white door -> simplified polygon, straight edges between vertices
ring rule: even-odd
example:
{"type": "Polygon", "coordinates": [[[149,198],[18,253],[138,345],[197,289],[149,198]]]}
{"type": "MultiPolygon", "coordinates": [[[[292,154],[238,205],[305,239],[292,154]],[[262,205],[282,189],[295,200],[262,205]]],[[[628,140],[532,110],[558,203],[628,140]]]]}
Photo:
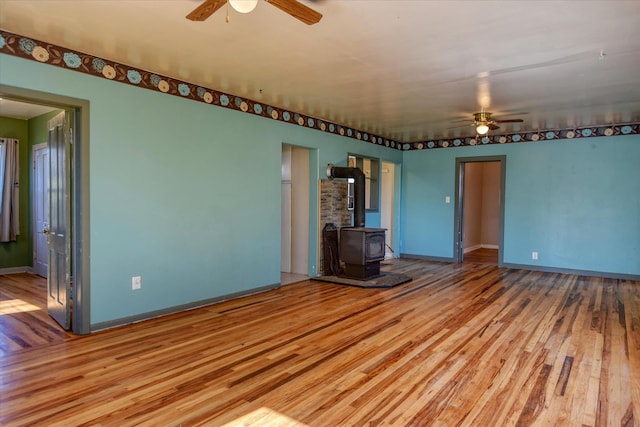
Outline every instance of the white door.
{"type": "Polygon", "coordinates": [[[34,273],[43,277],[47,277],[48,259],[48,245],[49,219],[48,183],[49,181],[49,160],[47,142],[33,146],[33,172],[34,194],[33,206],[34,224],[34,260],[33,264],[34,268],[34,273]]]}
{"type": "Polygon", "coordinates": [[[386,240],[385,257],[386,259],[393,258],[392,246],[393,238],[393,214],[394,184],[395,164],[387,162],[383,162],[382,165],[381,200],[381,228],[386,228],[386,240]]]}

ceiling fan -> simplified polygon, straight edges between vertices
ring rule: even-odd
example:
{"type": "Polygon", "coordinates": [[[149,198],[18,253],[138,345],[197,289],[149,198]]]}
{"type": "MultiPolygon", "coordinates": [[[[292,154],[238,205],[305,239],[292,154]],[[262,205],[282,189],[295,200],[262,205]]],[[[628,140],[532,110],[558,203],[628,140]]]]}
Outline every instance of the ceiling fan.
{"type": "MultiPolygon", "coordinates": [[[[251,12],[256,6],[259,0],[206,0],[185,17],[193,21],[203,21],[209,18],[215,12],[228,2],[235,10],[241,13],[246,13],[251,12]]],[[[296,0],[264,0],[268,3],[308,25],[315,24],[321,20],[323,15],[296,0]]],[[[227,22],[229,20],[227,15],[227,22]]]]}
{"type": "MultiPolygon", "coordinates": [[[[521,119],[514,119],[500,120],[492,118],[492,113],[483,111],[472,114],[475,117],[470,125],[475,127],[476,133],[480,135],[485,135],[490,130],[494,130],[499,129],[498,123],[520,123],[524,121],[521,119]]],[[[516,113],[519,114],[526,114],[524,113],[516,113]]]]}

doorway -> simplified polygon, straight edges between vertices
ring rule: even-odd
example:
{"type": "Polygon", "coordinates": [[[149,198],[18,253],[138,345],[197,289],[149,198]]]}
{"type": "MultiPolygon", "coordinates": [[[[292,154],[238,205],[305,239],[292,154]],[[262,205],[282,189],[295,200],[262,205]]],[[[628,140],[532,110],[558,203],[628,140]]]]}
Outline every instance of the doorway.
{"type": "Polygon", "coordinates": [[[310,196],[309,192],[310,186],[310,154],[308,149],[290,145],[282,144],[282,157],[281,200],[282,204],[281,227],[281,284],[287,284],[309,279],[309,240],[310,196]]]}
{"type": "Polygon", "coordinates": [[[454,257],[456,262],[470,261],[501,266],[503,262],[504,199],[506,156],[489,156],[485,157],[461,158],[456,159],[456,180],[454,250],[454,257]]]}
{"type": "MultiPolygon", "coordinates": [[[[91,330],[89,307],[89,174],[89,103],[85,100],[4,85],[0,85],[0,95],[4,98],[23,103],[41,105],[65,111],[59,122],[51,123],[49,129],[49,140],[46,144],[49,167],[47,195],[42,197],[44,205],[49,207],[48,229],[54,236],[49,235],[47,245],[47,270],[52,271],[52,258],[59,267],[55,269],[55,275],[47,273],[47,299],[56,298],[58,305],[53,311],[49,305],[49,313],[64,329],[69,329],[78,334],[88,334],[91,330]],[[54,210],[57,215],[55,228],[51,223],[54,210]],[[51,188],[57,189],[57,198],[51,195],[51,188]],[[50,204],[53,199],[55,203],[53,210],[50,204]],[[52,134],[56,143],[52,144],[52,134]],[[70,315],[73,304],[73,316],[70,315]]],[[[35,194],[29,199],[34,203],[35,194]]],[[[32,236],[35,246],[37,238],[32,236]]],[[[35,214],[32,223],[35,227],[35,214]]],[[[34,259],[34,272],[37,267],[34,259]]],[[[39,229],[34,227],[33,234],[39,229]]],[[[41,241],[41,246],[44,250],[45,246],[41,241]]]]}

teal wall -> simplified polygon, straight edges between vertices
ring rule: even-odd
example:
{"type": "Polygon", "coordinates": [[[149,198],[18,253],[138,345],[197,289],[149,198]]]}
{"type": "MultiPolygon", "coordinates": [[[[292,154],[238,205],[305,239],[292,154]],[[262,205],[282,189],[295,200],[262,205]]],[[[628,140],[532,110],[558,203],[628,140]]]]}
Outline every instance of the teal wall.
{"type": "Polygon", "coordinates": [[[403,166],[402,217],[402,253],[433,257],[453,258],[455,174],[456,157],[506,155],[506,172],[504,238],[504,263],[607,273],[640,275],[640,135],[586,139],[469,147],[405,152],[403,166]],[[539,251],[538,261],[531,260],[531,251],[539,251]],[[444,204],[445,196],[451,196],[452,204],[444,204]]]}
{"type": "Polygon", "coordinates": [[[29,156],[30,152],[29,141],[29,128],[27,120],[16,119],[4,117],[0,117],[0,137],[14,138],[19,140],[19,174],[20,178],[19,201],[19,208],[20,234],[14,242],[8,242],[0,243],[0,268],[27,267],[32,266],[32,246],[30,234],[29,205],[29,156]]]}
{"type": "MultiPolygon", "coordinates": [[[[280,266],[280,192],[281,144],[311,148],[312,249],[317,251],[317,179],[324,178],[327,163],[345,166],[348,153],[362,154],[398,164],[396,185],[396,218],[400,228],[400,253],[449,258],[453,256],[453,204],[444,204],[445,196],[455,196],[455,158],[486,155],[507,155],[504,263],[640,275],[640,167],[640,136],[630,136],[401,152],[339,136],[155,92],[2,54],[1,84],[89,100],[90,111],[89,149],[90,201],[90,292],[91,324],[102,324],[278,283],[280,266]],[[142,290],[131,291],[131,276],[142,275],[142,290]],[[529,255],[534,249],[541,255],[535,265],[529,255]]],[[[380,225],[378,212],[366,215],[369,226],[380,225]]],[[[316,252],[310,253],[310,261],[315,264],[316,252]]]]}
{"type": "MultiPolygon", "coordinates": [[[[310,197],[317,204],[317,178],[324,178],[327,163],[346,165],[347,153],[362,154],[401,164],[402,152],[359,141],[134,87],[10,56],[0,54],[3,68],[0,84],[85,99],[90,102],[90,250],[91,324],[98,324],[279,283],[280,277],[281,145],[285,143],[312,149],[314,193],[310,197]],[[142,275],[142,290],[131,291],[131,276],[142,275]]],[[[317,228],[317,206],[312,208],[310,222],[317,228]]],[[[317,238],[311,244],[317,249],[317,238]]]]}

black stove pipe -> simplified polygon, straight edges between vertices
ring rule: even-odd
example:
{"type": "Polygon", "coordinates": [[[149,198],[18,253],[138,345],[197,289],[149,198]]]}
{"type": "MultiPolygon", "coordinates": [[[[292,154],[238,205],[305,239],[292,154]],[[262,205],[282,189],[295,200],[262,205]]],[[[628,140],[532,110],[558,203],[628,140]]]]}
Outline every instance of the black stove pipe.
{"type": "Polygon", "coordinates": [[[354,178],[354,227],[365,227],[365,176],[361,169],[349,167],[338,167],[328,163],[327,170],[327,177],[331,180],[335,178],[354,178]]]}

